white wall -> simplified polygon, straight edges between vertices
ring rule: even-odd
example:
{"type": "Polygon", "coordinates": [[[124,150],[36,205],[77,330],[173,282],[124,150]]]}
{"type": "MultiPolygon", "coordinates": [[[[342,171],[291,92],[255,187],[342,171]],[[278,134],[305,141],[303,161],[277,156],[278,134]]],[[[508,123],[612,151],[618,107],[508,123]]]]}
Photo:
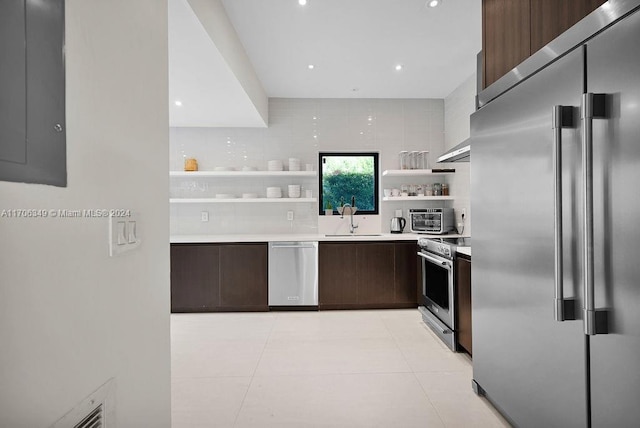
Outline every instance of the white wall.
{"type": "MultiPolygon", "coordinates": [[[[470,115],[475,111],[476,77],[475,73],[458,86],[444,101],[445,128],[444,137],[446,151],[468,138],[470,134],[470,115]]],[[[456,163],[440,164],[456,169],[456,174],[450,180],[451,192],[457,198],[449,205],[455,209],[457,222],[462,222],[461,215],[462,209],[466,210],[464,235],[471,235],[470,188],[469,162],[454,162],[456,163]]]]}
{"type": "MultiPolygon", "coordinates": [[[[433,157],[444,151],[444,104],[443,99],[269,99],[269,127],[265,129],[245,128],[171,128],[170,169],[182,171],[184,156],[197,158],[201,170],[212,170],[217,166],[243,167],[250,166],[266,170],[268,160],[279,159],[286,161],[290,157],[301,158],[302,164],[312,163],[317,171],[318,151],[379,151],[381,170],[398,168],[398,152],[402,150],[429,150],[433,157]]],[[[318,233],[317,204],[284,204],[172,205],[171,210],[171,234],[303,233],[318,233]],[[210,220],[207,224],[200,221],[200,213],[203,209],[210,213],[210,220]],[[296,220],[292,223],[286,220],[286,210],[294,210],[296,220]]],[[[233,193],[238,197],[244,192],[257,192],[264,198],[266,186],[275,185],[300,184],[314,190],[314,198],[318,196],[318,179],[301,180],[291,184],[287,179],[210,179],[205,191],[195,190],[192,194],[197,197],[212,197],[217,193],[233,193]]],[[[388,232],[390,220],[396,208],[406,210],[412,207],[443,206],[437,202],[383,203],[381,207],[381,215],[376,219],[370,218],[379,231],[388,232]]],[[[191,194],[180,187],[194,181],[190,179],[172,179],[171,194],[175,197],[187,197],[191,194]]],[[[382,178],[381,188],[403,184],[408,180],[382,178]]]]}
{"type": "Polygon", "coordinates": [[[140,212],[142,245],[134,252],[114,258],[108,256],[106,219],[52,218],[0,218],[0,348],[0,427],[48,427],[112,376],[116,380],[117,423],[119,427],[170,427],[170,403],[168,197],[167,7],[166,0],[66,0],[67,133],[68,188],[0,182],[0,209],[43,209],[126,208],[140,212]]]}

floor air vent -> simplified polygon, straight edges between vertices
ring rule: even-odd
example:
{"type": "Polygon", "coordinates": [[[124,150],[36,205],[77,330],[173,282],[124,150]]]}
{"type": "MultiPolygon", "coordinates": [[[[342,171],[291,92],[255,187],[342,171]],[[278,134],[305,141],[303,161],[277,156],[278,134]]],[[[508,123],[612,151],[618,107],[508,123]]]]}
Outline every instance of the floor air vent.
{"type": "Polygon", "coordinates": [[[96,408],[80,422],[81,423],[76,424],[74,428],[104,428],[103,421],[103,405],[102,403],[96,408]]]}
{"type": "Polygon", "coordinates": [[[50,427],[51,428],[115,428],[115,401],[114,397],[115,387],[115,380],[112,378],[76,405],[77,406],[50,427]]]}

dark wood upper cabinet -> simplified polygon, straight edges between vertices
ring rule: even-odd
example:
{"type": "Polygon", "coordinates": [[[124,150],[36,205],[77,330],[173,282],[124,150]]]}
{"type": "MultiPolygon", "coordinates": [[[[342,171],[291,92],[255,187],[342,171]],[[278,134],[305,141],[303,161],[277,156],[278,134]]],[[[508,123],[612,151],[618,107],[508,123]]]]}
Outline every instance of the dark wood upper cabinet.
{"type": "Polygon", "coordinates": [[[531,0],[531,54],[536,52],[579,21],[584,17],[607,1],[605,0],[531,0]]]}
{"type": "Polygon", "coordinates": [[[171,312],[206,312],[214,310],[219,304],[219,247],[214,245],[206,244],[199,245],[195,244],[172,244],[171,249],[171,312]]]}
{"type": "Polygon", "coordinates": [[[530,0],[483,0],[482,10],[483,18],[483,24],[482,28],[483,36],[482,46],[483,52],[483,87],[487,87],[520,63],[530,55],[530,0]]]}
{"type": "Polygon", "coordinates": [[[483,88],[486,88],[579,21],[594,10],[606,2],[606,0],[483,0],[482,10],[483,18],[483,50],[482,54],[483,64],[483,88]]]}

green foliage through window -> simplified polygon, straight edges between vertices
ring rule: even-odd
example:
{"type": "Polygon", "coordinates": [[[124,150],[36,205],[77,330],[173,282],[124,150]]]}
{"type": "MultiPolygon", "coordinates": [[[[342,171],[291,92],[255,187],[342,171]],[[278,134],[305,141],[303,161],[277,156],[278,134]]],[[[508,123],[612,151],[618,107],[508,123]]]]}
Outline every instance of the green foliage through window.
{"type": "Polygon", "coordinates": [[[321,214],[330,204],[334,210],[341,206],[341,203],[350,203],[355,197],[355,205],[358,209],[358,213],[378,214],[377,186],[378,182],[378,153],[320,153],[321,203],[320,210],[321,214]]]}

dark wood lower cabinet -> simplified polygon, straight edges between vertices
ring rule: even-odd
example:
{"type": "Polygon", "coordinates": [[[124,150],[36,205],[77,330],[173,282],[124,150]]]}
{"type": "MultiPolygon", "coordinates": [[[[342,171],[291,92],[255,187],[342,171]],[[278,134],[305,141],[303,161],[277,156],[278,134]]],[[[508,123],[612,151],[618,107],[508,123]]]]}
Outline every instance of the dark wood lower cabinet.
{"type": "Polygon", "coordinates": [[[421,272],[417,257],[418,248],[415,242],[397,242],[395,245],[395,254],[394,297],[394,302],[398,303],[417,304],[421,286],[421,272]]]}
{"type": "Polygon", "coordinates": [[[458,254],[455,262],[456,294],[457,333],[458,347],[472,355],[472,316],[471,283],[471,259],[464,255],[458,254]]]}
{"type": "Polygon", "coordinates": [[[171,312],[206,312],[214,310],[219,304],[219,246],[204,244],[177,244],[171,246],[171,312]]]}
{"type": "Polygon", "coordinates": [[[220,250],[220,309],[233,311],[238,310],[257,311],[268,310],[268,266],[267,262],[268,252],[267,245],[240,244],[236,245],[221,245],[220,250]]]}
{"type": "MultiPolygon", "coordinates": [[[[171,312],[268,311],[268,247],[266,243],[234,244],[171,244],[171,312]]],[[[319,309],[349,309],[404,308],[417,307],[418,298],[419,270],[416,254],[417,248],[415,242],[322,242],[319,246],[319,309]]]]}
{"type": "Polygon", "coordinates": [[[395,266],[394,243],[364,243],[358,245],[356,249],[357,256],[355,269],[356,275],[357,304],[362,305],[382,305],[394,303],[395,288],[394,279],[395,266]]]}
{"type": "Polygon", "coordinates": [[[356,267],[356,251],[352,243],[345,244],[341,243],[320,243],[318,256],[319,294],[319,308],[336,308],[341,307],[346,308],[350,305],[354,305],[357,301],[356,276],[355,265],[356,267]]]}
{"type": "Polygon", "coordinates": [[[263,243],[253,244],[171,244],[171,312],[259,311],[268,311],[268,303],[267,244],[263,243]]]}
{"type": "Polygon", "coordinates": [[[319,246],[319,309],[362,309],[385,308],[406,308],[417,307],[417,262],[415,242],[359,242],[353,243],[321,242],[319,246]]]}

